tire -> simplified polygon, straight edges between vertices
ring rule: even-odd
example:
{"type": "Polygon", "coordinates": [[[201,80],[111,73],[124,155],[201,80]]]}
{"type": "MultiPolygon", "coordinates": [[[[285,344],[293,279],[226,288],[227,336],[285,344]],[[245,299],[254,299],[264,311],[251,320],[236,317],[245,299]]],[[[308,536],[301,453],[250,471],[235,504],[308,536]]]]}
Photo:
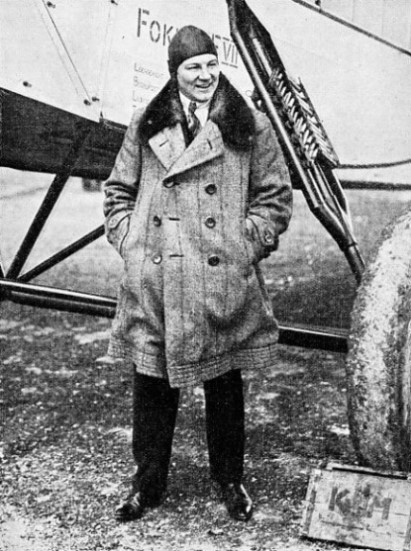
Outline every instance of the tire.
{"type": "Polygon", "coordinates": [[[348,415],[352,440],[360,463],[375,469],[411,471],[411,265],[411,213],[405,213],[383,232],[382,242],[362,279],[352,313],[352,323],[347,362],[348,394],[348,415]]]}

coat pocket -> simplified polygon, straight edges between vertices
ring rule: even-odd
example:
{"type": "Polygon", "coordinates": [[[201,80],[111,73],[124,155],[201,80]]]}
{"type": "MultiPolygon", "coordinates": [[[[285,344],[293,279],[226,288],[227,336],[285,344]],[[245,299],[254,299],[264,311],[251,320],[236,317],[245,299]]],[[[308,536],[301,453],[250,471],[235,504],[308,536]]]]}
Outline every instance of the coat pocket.
{"type": "Polygon", "coordinates": [[[263,253],[262,248],[260,244],[258,236],[258,232],[252,220],[246,217],[244,230],[247,252],[252,264],[257,264],[263,257],[263,253]]]}
{"type": "Polygon", "coordinates": [[[115,215],[106,221],[106,235],[107,239],[113,246],[122,257],[123,257],[125,247],[124,247],[126,239],[129,233],[131,213],[129,212],[120,212],[115,215]]]}
{"type": "Polygon", "coordinates": [[[123,259],[125,258],[126,244],[128,238],[130,233],[131,215],[129,215],[125,218],[124,218],[122,223],[124,227],[122,230],[122,234],[121,241],[119,247],[119,253],[123,259]]]}

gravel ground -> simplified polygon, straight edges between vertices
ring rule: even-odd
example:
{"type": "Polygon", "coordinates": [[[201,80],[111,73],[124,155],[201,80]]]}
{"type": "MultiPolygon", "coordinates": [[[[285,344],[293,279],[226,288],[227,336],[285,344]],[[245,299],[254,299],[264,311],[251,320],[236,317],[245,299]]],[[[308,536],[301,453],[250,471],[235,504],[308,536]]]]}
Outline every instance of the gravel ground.
{"type": "MultiPolygon", "coordinates": [[[[277,362],[263,373],[250,370],[245,373],[247,428],[246,484],[255,502],[255,515],[247,525],[230,520],[210,483],[204,429],[204,396],[200,386],[182,393],[174,446],[167,499],[159,509],[149,511],[141,521],[119,526],[113,519],[113,509],[127,491],[133,468],[130,443],[131,423],[130,366],[106,358],[109,321],[88,316],[61,313],[2,303],[0,323],[0,354],[2,381],[0,400],[2,427],[1,439],[2,495],[0,506],[0,549],[6,551],[34,551],[161,550],[219,551],[237,549],[246,551],[335,550],[334,544],[309,541],[300,537],[300,526],[308,480],[312,469],[329,461],[351,464],[356,461],[349,438],[346,410],[345,358],[341,354],[279,346],[277,362]]],[[[265,264],[266,279],[279,319],[317,325],[348,327],[355,286],[340,252],[312,217],[307,225],[307,210],[297,193],[294,219],[273,262],[265,264]]],[[[83,192],[77,181],[68,189],[27,266],[34,265],[56,249],[101,223],[101,195],[83,192]]],[[[112,250],[101,240],[36,281],[113,295],[121,265],[112,250]]],[[[6,267],[40,201],[44,187],[42,178],[34,178],[30,194],[20,173],[1,172],[9,178],[2,181],[1,235],[6,237],[0,248],[6,267]]],[[[374,194],[371,208],[370,194],[351,192],[354,223],[366,258],[378,238],[380,228],[404,207],[411,195],[374,194]]]]}
{"type": "Polygon", "coordinates": [[[264,373],[249,371],[245,374],[247,423],[246,483],[257,507],[253,519],[245,525],[230,520],[210,483],[204,429],[204,400],[202,388],[198,387],[185,391],[181,401],[166,502],[158,509],[150,511],[141,521],[118,526],[113,519],[113,508],[127,491],[133,467],[130,450],[131,425],[130,367],[105,357],[108,322],[84,316],[44,313],[44,318],[33,321],[30,308],[19,308],[15,315],[10,314],[0,325],[3,364],[5,424],[3,462],[2,537],[4,551],[24,549],[86,551],[113,549],[218,550],[241,549],[329,549],[327,545],[300,540],[299,527],[309,475],[312,468],[327,460],[354,462],[349,440],[345,409],[344,359],[341,355],[279,346],[277,363],[264,373]]]}

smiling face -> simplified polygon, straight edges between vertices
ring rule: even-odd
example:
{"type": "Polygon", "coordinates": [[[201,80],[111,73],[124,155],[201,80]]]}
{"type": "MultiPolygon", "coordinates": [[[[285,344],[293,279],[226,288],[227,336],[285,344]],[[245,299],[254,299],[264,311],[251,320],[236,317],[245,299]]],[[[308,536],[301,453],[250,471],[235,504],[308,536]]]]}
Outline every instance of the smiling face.
{"type": "Polygon", "coordinates": [[[208,102],[213,96],[219,81],[220,69],[217,57],[212,54],[202,54],[187,59],[181,63],[177,70],[177,80],[179,89],[181,93],[191,100],[201,103],[208,102]]]}

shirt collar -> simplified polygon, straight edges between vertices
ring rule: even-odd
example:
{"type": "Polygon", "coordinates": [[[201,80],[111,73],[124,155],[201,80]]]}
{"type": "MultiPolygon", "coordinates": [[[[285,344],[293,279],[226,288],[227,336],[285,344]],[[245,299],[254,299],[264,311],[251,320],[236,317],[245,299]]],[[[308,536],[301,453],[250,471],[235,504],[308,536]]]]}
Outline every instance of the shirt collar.
{"type": "MultiPolygon", "coordinates": [[[[204,126],[208,118],[209,111],[211,100],[207,102],[202,103],[198,102],[197,107],[195,113],[196,117],[198,118],[200,122],[202,127],[204,126]]],[[[189,106],[192,100],[188,98],[180,92],[179,93],[180,98],[183,108],[186,117],[188,117],[189,106]]]]}

